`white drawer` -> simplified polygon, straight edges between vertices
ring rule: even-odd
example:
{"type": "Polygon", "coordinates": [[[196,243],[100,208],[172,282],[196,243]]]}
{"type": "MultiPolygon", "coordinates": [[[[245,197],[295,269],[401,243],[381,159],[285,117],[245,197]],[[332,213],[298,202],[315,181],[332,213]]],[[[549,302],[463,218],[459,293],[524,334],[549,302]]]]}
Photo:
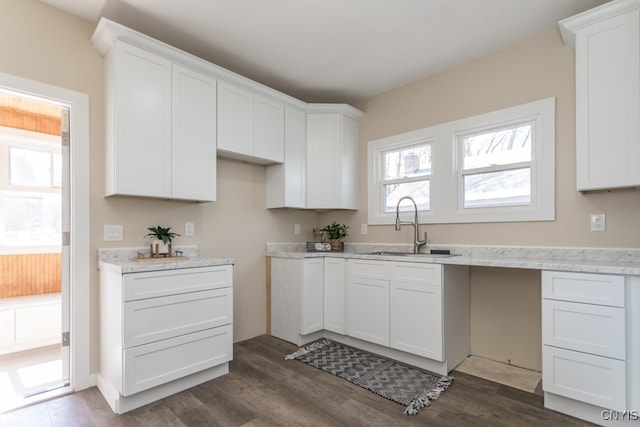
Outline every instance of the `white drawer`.
{"type": "Polygon", "coordinates": [[[128,396],[203,370],[232,360],[232,324],[207,330],[124,350],[123,385],[122,396],[128,396]]]}
{"type": "Polygon", "coordinates": [[[594,305],[552,300],[542,300],[542,317],[543,321],[542,328],[543,344],[609,357],[625,360],[626,356],[625,335],[625,312],[623,308],[594,305]]]}
{"type": "Polygon", "coordinates": [[[349,259],[348,262],[348,275],[384,280],[389,280],[389,263],[384,261],[349,259]]]}
{"type": "Polygon", "coordinates": [[[626,399],[625,362],[618,360],[543,345],[543,390],[552,393],[608,409],[619,410],[626,410],[626,399]]]}
{"type": "Polygon", "coordinates": [[[129,301],[178,294],[182,293],[214,289],[224,287],[232,286],[232,266],[228,265],[194,268],[123,274],[123,301],[129,301]]]}
{"type": "Polygon", "coordinates": [[[124,303],[123,322],[124,349],[198,331],[232,323],[233,319],[233,291],[231,287],[219,289],[128,302],[124,303]]]}
{"type": "Polygon", "coordinates": [[[440,286],[442,274],[442,266],[439,264],[428,264],[410,263],[391,263],[391,278],[395,281],[417,283],[426,283],[440,286]]]}
{"type": "Polygon", "coordinates": [[[546,271],[542,271],[542,296],[543,298],[585,303],[620,307],[624,307],[624,276],[565,272],[546,271]]]}

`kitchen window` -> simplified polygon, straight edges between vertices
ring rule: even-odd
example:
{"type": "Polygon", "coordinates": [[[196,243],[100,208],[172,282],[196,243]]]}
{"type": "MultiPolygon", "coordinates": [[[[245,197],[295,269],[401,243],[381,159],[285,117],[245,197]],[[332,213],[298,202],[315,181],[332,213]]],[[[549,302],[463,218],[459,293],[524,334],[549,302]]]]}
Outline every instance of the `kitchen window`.
{"type": "Polygon", "coordinates": [[[485,130],[471,134],[458,136],[460,157],[459,173],[461,205],[464,209],[490,207],[525,206],[531,204],[532,162],[533,158],[532,145],[533,122],[510,125],[496,129],[485,130]]]}
{"type": "Polygon", "coordinates": [[[431,143],[419,143],[421,144],[387,150],[380,155],[381,161],[382,178],[380,188],[382,192],[380,198],[383,204],[384,213],[395,212],[397,204],[400,198],[407,195],[412,197],[420,210],[429,210],[430,202],[431,149],[431,143]]]}
{"type": "Polygon", "coordinates": [[[396,203],[402,196],[411,196],[417,202],[420,223],[508,222],[515,221],[543,221],[555,219],[555,98],[542,100],[369,142],[368,146],[369,184],[368,224],[394,224],[396,203]]]}

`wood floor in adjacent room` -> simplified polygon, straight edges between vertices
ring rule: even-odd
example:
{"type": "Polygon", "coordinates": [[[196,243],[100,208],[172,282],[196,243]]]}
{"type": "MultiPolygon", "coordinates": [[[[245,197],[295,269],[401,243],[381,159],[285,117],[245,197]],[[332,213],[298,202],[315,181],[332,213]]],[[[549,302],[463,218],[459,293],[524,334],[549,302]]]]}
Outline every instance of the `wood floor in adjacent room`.
{"type": "Polygon", "coordinates": [[[542,395],[520,390],[456,371],[451,372],[455,379],[452,386],[427,408],[422,409],[418,415],[408,416],[403,414],[404,407],[380,397],[346,381],[294,360],[285,361],[284,356],[294,351],[296,346],[266,335],[235,344],[233,361],[228,375],[122,415],[113,414],[97,389],[93,388],[0,415],[0,427],[33,426],[288,426],[507,426],[585,426],[590,424],[543,408],[542,395]]]}

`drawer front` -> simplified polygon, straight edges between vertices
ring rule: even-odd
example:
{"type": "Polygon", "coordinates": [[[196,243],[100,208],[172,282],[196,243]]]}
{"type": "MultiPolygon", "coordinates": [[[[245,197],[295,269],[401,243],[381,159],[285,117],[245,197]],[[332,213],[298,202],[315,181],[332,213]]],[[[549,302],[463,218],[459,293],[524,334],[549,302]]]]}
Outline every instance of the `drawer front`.
{"type": "Polygon", "coordinates": [[[224,266],[193,268],[127,274],[123,275],[123,301],[129,301],[206,290],[232,286],[232,265],[224,265],[224,266]]]}
{"type": "Polygon", "coordinates": [[[233,319],[233,291],[231,287],[220,289],[156,298],[128,302],[124,303],[123,324],[124,348],[132,347],[232,323],[233,319]]]}
{"type": "Polygon", "coordinates": [[[406,262],[408,263],[395,263],[391,264],[391,279],[395,281],[399,281],[407,283],[423,283],[440,286],[442,275],[442,266],[439,264],[423,264],[406,262]]]}
{"type": "Polygon", "coordinates": [[[613,410],[626,410],[626,397],[625,362],[618,360],[552,347],[544,345],[543,350],[543,390],[590,404],[613,410]]]}
{"type": "Polygon", "coordinates": [[[389,280],[389,263],[384,261],[363,260],[348,259],[348,275],[384,280],[389,280]]]}
{"type": "Polygon", "coordinates": [[[626,332],[625,325],[625,312],[623,308],[593,305],[551,300],[543,300],[542,306],[543,330],[543,344],[609,357],[625,360],[626,356],[625,336],[626,332]]]}
{"type": "Polygon", "coordinates": [[[128,396],[206,369],[213,367],[232,360],[232,324],[220,327],[182,336],[124,350],[124,381],[122,395],[128,396]]]}
{"type": "Polygon", "coordinates": [[[585,303],[620,307],[624,307],[624,276],[596,274],[562,272],[542,271],[542,297],[544,298],[585,303]]]}

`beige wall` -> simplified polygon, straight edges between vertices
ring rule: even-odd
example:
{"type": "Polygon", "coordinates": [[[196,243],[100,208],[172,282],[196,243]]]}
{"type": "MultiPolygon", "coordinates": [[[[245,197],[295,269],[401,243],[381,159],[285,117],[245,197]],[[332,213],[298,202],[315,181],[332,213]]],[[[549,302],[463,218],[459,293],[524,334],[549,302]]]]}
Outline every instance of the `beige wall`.
{"type": "MultiPolygon", "coordinates": [[[[369,99],[355,106],[366,112],[361,123],[360,211],[355,212],[327,213],[321,216],[321,224],[334,220],[350,224],[352,233],[348,240],[371,242],[412,242],[411,227],[396,232],[392,226],[370,226],[367,236],[360,235],[360,224],[367,221],[366,145],[368,141],[549,97],[556,97],[556,221],[478,224],[438,224],[421,226],[429,232],[429,243],[450,244],[537,246],[636,247],[640,244],[640,191],[581,194],[575,190],[575,106],[574,51],[563,46],[558,30],[554,28],[511,48],[369,99]],[[607,231],[603,233],[589,232],[589,216],[593,213],[606,213],[607,231]]],[[[534,271],[471,268],[471,349],[474,354],[537,370],[541,370],[539,272],[534,271]]]]}
{"type": "Polygon", "coordinates": [[[131,198],[104,198],[104,167],[103,162],[104,138],[103,77],[102,58],[90,42],[94,25],[48,6],[36,0],[0,0],[0,37],[3,41],[0,48],[0,71],[7,73],[88,94],[90,98],[91,244],[91,368],[94,372],[99,367],[98,312],[97,290],[98,286],[97,264],[95,255],[98,247],[145,246],[146,227],[157,225],[172,226],[175,231],[183,235],[184,222],[195,222],[195,237],[179,237],[175,244],[194,244],[199,246],[202,254],[209,256],[231,257],[235,259],[234,276],[234,338],[237,342],[266,332],[266,306],[264,245],[266,241],[306,241],[312,239],[312,228],[318,226],[318,213],[295,210],[266,211],[265,168],[225,159],[218,159],[218,198],[216,202],[202,204],[131,198]],[[103,224],[124,224],[124,240],[120,242],[103,242],[103,224]],[[294,236],[294,223],[301,224],[302,235],[294,236]]]}
{"type": "MultiPolygon", "coordinates": [[[[181,234],[185,220],[195,222],[196,237],[180,237],[176,244],[197,244],[205,255],[235,258],[235,338],[237,342],[265,332],[264,241],[304,241],[313,239],[310,228],[336,220],[351,225],[351,234],[346,241],[377,242],[410,242],[410,229],[396,233],[391,226],[370,226],[368,235],[360,236],[360,223],[366,223],[367,190],[365,161],[367,141],[552,96],[556,96],[556,221],[532,223],[427,225],[430,243],[447,244],[535,245],[613,247],[637,247],[640,237],[637,213],[640,207],[640,193],[633,191],[582,195],[575,191],[575,105],[573,51],[563,47],[557,29],[550,30],[522,44],[449,71],[369,99],[355,106],[366,112],[361,125],[360,211],[354,212],[332,212],[320,214],[293,210],[266,211],[265,207],[265,171],[263,167],[219,159],[218,202],[201,204],[122,198],[103,198],[103,152],[104,140],[102,59],[90,43],[94,25],[53,9],[35,0],[0,0],[0,71],[89,94],[90,98],[91,206],[91,250],[94,255],[97,247],[142,245],[146,227],[159,224],[172,227],[181,234]],[[102,241],[102,224],[124,224],[124,241],[115,243],[102,241]],[[607,215],[607,232],[590,233],[589,214],[603,212],[607,215]],[[303,235],[293,236],[293,223],[302,224],[303,235]]],[[[495,340],[495,328],[506,322],[513,322],[513,307],[518,307],[524,325],[540,327],[538,273],[522,270],[505,271],[473,268],[472,273],[472,351],[476,354],[539,370],[540,345],[534,329],[501,330],[495,340]]],[[[92,370],[98,367],[97,312],[97,265],[92,256],[91,277],[91,328],[92,370]]]]}

